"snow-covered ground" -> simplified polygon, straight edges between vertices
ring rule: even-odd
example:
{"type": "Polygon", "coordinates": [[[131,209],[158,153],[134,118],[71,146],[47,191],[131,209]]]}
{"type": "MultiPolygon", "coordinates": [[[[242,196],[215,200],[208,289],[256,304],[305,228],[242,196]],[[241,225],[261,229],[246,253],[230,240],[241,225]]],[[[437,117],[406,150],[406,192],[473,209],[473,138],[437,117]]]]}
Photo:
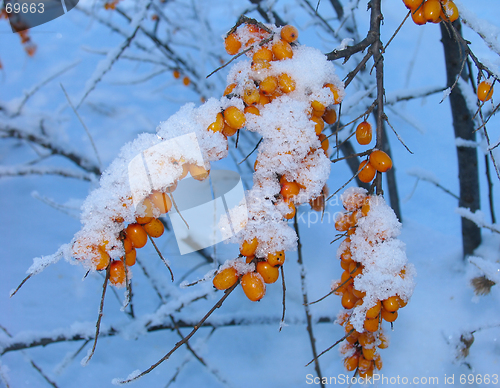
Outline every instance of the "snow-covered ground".
{"type": "MultiPolygon", "coordinates": [[[[403,214],[401,240],[406,243],[406,254],[417,270],[416,287],[409,304],[401,310],[392,332],[386,324],[391,343],[381,354],[384,364],[380,377],[391,379],[377,382],[378,387],[414,384],[441,386],[453,385],[500,386],[500,293],[496,284],[488,295],[475,296],[470,280],[488,270],[491,280],[497,279],[500,266],[500,235],[484,227],[483,242],[470,263],[462,260],[458,201],[428,181],[437,183],[458,195],[456,151],[448,100],[440,93],[387,106],[386,114],[413,154],[408,153],[393,134],[389,133],[403,214]],[[466,358],[457,358],[461,335],[474,331],[474,341],[466,358]]],[[[104,276],[91,272],[84,280],[85,268],[62,260],[32,278],[10,299],[10,291],[18,286],[35,257],[53,254],[80,229],[80,205],[97,183],[71,178],[46,175],[0,178],[1,239],[3,250],[0,275],[0,349],[12,342],[28,342],[34,338],[94,334],[104,276]]],[[[0,387],[50,387],[31,362],[59,387],[111,387],[113,378],[124,378],[134,371],[146,369],[164,355],[180,338],[176,331],[162,330],[144,333],[144,323],[151,321],[171,325],[170,315],[193,326],[218,300],[223,292],[215,292],[210,281],[186,289],[178,286],[183,280],[194,281],[216,267],[199,254],[180,255],[172,232],[158,239],[159,247],[177,275],[175,283],[152,247],[143,248],[138,256],[149,276],[136,265],[133,269],[133,303],[135,319],[122,311],[123,289],[107,291],[101,332],[117,329],[119,334],[100,338],[93,358],[85,367],[80,364],[93,344],[82,341],[58,343],[5,353],[0,359],[0,387]],[[169,299],[164,306],[154,287],[169,299]]],[[[279,333],[282,297],[280,281],[268,286],[266,296],[258,303],[249,302],[239,287],[207,321],[213,326],[200,329],[189,343],[204,360],[204,365],[184,347],[148,375],[133,383],[136,387],[220,387],[289,387],[314,386],[314,364],[304,367],[312,358],[302,297],[300,273],[296,252],[289,252],[284,269],[286,281],[286,325],[279,333]]],[[[123,39],[76,9],[64,16],[29,31],[38,48],[33,58],[28,56],[4,19],[0,25],[0,105],[15,112],[27,91],[63,69],[68,69],[31,96],[18,118],[9,122],[23,128],[38,128],[41,117],[55,139],[99,164],[84,128],[67,103],[61,83],[76,106],[82,98],[106,55],[121,46],[123,39]]],[[[122,146],[143,132],[151,132],[187,102],[200,103],[200,96],[167,73],[136,84],[152,72],[152,64],[121,58],[88,95],[78,111],[93,138],[104,168],[110,164],[122,146]]],[[[385,53],[385,85],[388,103],[401,96],[445,87],[444,57],[438,25],[417,26],[408,20],[385,53]]],[[[335,236],[333,215],[342,210],[337,196],[330,200],[323,220],[305,204],[297,210],[309,301],[325,295],[342,271],[335,256],[339,242],[330,245],[335,236]]],[[[456,1],[471,25],[485,36],[494,53],[473,30],[464,26],[464,34],[478,58],[499,75],[498,37],[500,4],[489,0],[456,1]]],[[[300,42],[327,52],[339,45],[309,21],[304,2],[276,2],[276,8],[287,21],[300,29],[300,42]]],[[[344,335],[343,328],[332,322],[341,308],[340,297],[333,295],[311,307],[317,351],[322,351],[344,335]]],[[[249,2],[239,0],[232,2],[195,2],[198,12],[210,19],[214,40],[229,30],[249,2]]],[[[1,139],[0,172],[38,158],[36,150],[17,140],[1,139]]],[[[253,162],[236,166],[254,146],[257,138],[242,137],[239,151],[230,141],[230,156],[212,167],[238,171],[247,185],[251,182],[253,162]]],[[[384,19],[382,40],[386,43],[406,14],[406,9],[400,0],[382,1],[384,19]]],[[[320,358],[321,372],[333,386],[347,376],[340,354],[334,349],[320,358]]],[[[344,122],[361,115],[373,99],[361,97],[361,86],[354,84],[346,90],[344,122]]],[[[482,223],[491,225],[482,143],[479,148],[482,223]]],[[[334,163],[328,184],[332,193],[352,177],[346,163],[334,163]]],[[[197,58],[202,75],[215,68],[208,44],[197,58]]],[[[219,264],[235,256],[237,246],[220,243],[215,248],[219,264]]],[[[369,28],[365,3],[361,1],[355,17],[361,35],[369,28]]],[[[81,173],[71,163],[59,156],[39,163],[81,173]]],[[[201,28],[183,1],[178,10],[191,30],[201,28]]],[[[213,81],[217,88],[205,96],[219,98],[225,87],[225,73],[213,81]]],[[[362,57],[353,57],[347,64],[335,63],[337,73],[344,76],[362,57]]],[[[499,142],[498,119],[492,118],[488,127],[492,144],[499,142]]],[[[334,15],[329,2],[322,1],[318,10],[328,18],[334,15]]],[[[493,172],[493,188],[498,214],[499,181],[493,172]]],[[[100,15],[127,28],[115,12],[100,15]]],[[[346,9],[358,2],[343,2],[346,9]]],[[[80,1],[88,9],[94,2],[80,1]]],[[[203,31],[194,34],[207,41],[203,31]]],[[[190,327],[180,329],[187,336],[190,327]]],[[[364,74],[364,80],[375,80],[364,74]]]]}

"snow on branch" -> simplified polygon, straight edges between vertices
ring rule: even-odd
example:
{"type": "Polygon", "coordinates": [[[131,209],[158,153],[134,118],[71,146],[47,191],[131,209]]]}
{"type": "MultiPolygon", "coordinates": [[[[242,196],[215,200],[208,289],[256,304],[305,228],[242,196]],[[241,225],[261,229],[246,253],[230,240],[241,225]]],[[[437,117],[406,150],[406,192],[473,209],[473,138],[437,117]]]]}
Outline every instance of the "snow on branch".
{"type": "Polygon", "coordinates": [[[484,273],[486,277],[497,284],[500,284],[500,264],[490,261],[484,259],[480,257],[472,256],[468,259],[470,263],[473,264],[484,273]]]}
{"type": "Polygon", "coordinates": [[[485,216],[483,212],[478,210],[473,214],[469,209],[463,208],[458,208],[454,211],[462,217],[474,222],[477,226],[488,229],[492,231],[500,234],[500,227],[495,224],[490,224],[485,221],[485,216]]]}
{"type": "Polygon", "coordinates": [[[386,105],[392,105],[398,102],[421,98],[444,91],[447,88],[439,86],[426,86],[418,88],[410,89],[403,89],[392,92],[386,93],[386,105]]]}
{"type": "Polygon", "coordinates": [[[90,173],[83,172],[66,168],[53,167],[47,166],[40,166],[23,165],[19,166],[0,166],[0,177],[12,177],[30,175],[57,175],[65,177],[78,179],[91,182],[91,181],[95,180],[95,175],[90,173]]]}

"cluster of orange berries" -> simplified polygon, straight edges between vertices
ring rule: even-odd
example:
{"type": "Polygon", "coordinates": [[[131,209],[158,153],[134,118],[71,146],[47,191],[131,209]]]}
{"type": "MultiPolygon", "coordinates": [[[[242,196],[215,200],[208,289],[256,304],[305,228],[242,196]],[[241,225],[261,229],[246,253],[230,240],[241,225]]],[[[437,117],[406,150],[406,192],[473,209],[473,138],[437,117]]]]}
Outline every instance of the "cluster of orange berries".
{"type": "MultiPolygon", "coordinates": [[[[296,82],[291,75],[286,72],[273,71],[276,62],[293,60],[295,43],[299,35],[295,27],[288,25],[279,30],[279,34],[254,24],[245,24],[228,34],[225,40],[226,51],[232,56],[247,48],[246,54],[251,60],[247,78],[238,77],[238,81],[229,83],[224,92],[224,96],[231,99],[238,99],[243,102],[244,110],[239,109],[235,106],[230,106],[217,115],[217,120],[209,127],[213,132],[220,131],[228,137],[245,126],[246,114],[261,116],[261,110],[283,96],[292,95],[296,90],[296,82]]],[[[266,284],[275,283],[279,277],[280,268],[285,260],[285,250],[265,250],[263,243],[256,236],[243,241],[240,247],[240,256],[245,258],[246,264],[238,259],[223,265],[213,279],[213,285],[220,290],[230,289],[239,280],[245,295],[252,301],[257,301],[264,297],[266,290],[266,284]]],[[[296,206],[305,200],[299,197],[299,193],[307,188],[304,182],[300,183],[286,172],[277,174],[275,178],[270,178],[265,174],[259,175],[262,170],[266,170],[267,157],[259,155],[254,164],[255,176],[254,180],[258,188],[273,184],[275,179],[279,182],[279,192],[272,199],[273,205],[280,205],[280,218],[286,220],[292,219],[296,213],[296,206]]],[[[304,113],[310,122],[318,139],[323,157],[328,157],[329,141],[322,132],[326,124],[332,124],[338,119],[334,105],[341,102],[340,88],[329,82],[323,84],[323,89],[330,92],[330,98],[310,98],[306,96],[310,108],[304,113]]],[[[306,198],[318,210],[324,206],[324,197],[327,189],[325,185],[320,196],[314,199],[306,198]]],[[[308,159],[318,150],[312,147],[301,163],[305,165],[312,162],[308,159]]],[[[282,156],[293,157],[292,151],[284,151],[282,156]]],[[[276,130],[281,131],[286,128],[287,122],[276,130]]]]}
{"type": "Polygon", "coordinates": [[[494,89],[493,86],[493,82],[489,80],[481,81],[478,85],[477,92],[477,96],[480,101],[484,102],[488,101],[492,98],[494,89]]]}
{"type": "Polygon", "coordinates": [[[104,9],[109,10],[115,10],[117,5],[121,0],[111,0],[113,1],[109,1],[104,4],[104,9]]]}
{"type": "Polygon", "coordinates": [[[414,23],[418,25],[423,25],[427,23],[439,23],[444,20],[448,20],[451,22],[455,21],[459,16],[458,8],[452,0],[403,0],[403,2],[410,11],[414,23]]]}
{"type": "MultiPolygon", "coordinates": [[[[206,170],[205,167],[190,163],[183,163],[182,168],[182,173],[174,183],[162,191],[154,190],[142,201],[142,211],[138,211],[134,222],[128,224],[125,228],[125,221],[123,217],[114,217],[113,222],[124,226],[119,233],[118,240],[123,248],[124,254],[119,260],[111,260],[109,253],[117,249],[117,246],[108,246],[110,241],[104,240],[100,245],[87,245],[81,240],[77,240],[73,245],[72,255],[78,259],[84,258],[90,259],[90,268],[100,271],[110,267],[110,283],[116,286],[124,286],[127,277],[128,269],[136,263],[137,249],[144,247],[147,243],[148,237],[157,238],[164,234],[164,223],[158,218],[169,212],[172,207],[172,201],[169,196],[175,191],[178,181],[186,177],[189,172],[193,178],[200,181],[205,179],[209,176],[210,170],[206,170]]],[[[131,207],[132,196],[122,203],[123,208],[131,207]]]]}
{"type": "MultiPolygon", "coordinates": [[[[372,205],[376,205],[378,197],[366,195],[364,191],[352,191],[343,196],[343,204],[346,211],[337,218],[335,225],[336,230],[340,232],[346,232],[347,236],[340,248],[340,262],[343,272],[340,281],[335,282],[333,286],[334,293],[341,296],[341,304],[347,311],[341,313],[337,322],[345,328],[346,342],[341,351],[345,355],[344,364],[348,371],[353,371],[357,369],[360,377],[365,377],[373,375],[374,370],[380,370],[382,366],[382,361],[377,349],[385,349],[388,345],[388,341],[382,330],[381,321],[394,322],[398,316],[398,309],[406,306],[406,301],[396,294],[382,300],[377,299],[372,297],[368,307],[363,310],[362,327],[354,327],[351,321],[353,317],[353,309],[363,306],[364,300],[368,298],[367,292],[359,290],[356,286],[355,281],[362,277],[369,262],[361,263],[355,260],[354,253],[356,247],[352,245],[351,238],[356,232],[358,225],[363,218],[368,216],[372,205]]],[[[379,233],[380,242],[369,241],[373,245],[382,244],[388,236],[379,233]]],[[[406,273],[406,269],[402,268],[398,275],[403,279],[406,273]]]]}
{"type": "MultiPolygon", "coordinates": [[[[189,77],[188,76],[184,76],[182,80],[183,84],[183,85],[188,86],[190,85],[191,81],[189,77]]],[[[181,77],[181,72],[177,69],[173,71],[173,77],[176,79],[180,79],[181,77]]]]}

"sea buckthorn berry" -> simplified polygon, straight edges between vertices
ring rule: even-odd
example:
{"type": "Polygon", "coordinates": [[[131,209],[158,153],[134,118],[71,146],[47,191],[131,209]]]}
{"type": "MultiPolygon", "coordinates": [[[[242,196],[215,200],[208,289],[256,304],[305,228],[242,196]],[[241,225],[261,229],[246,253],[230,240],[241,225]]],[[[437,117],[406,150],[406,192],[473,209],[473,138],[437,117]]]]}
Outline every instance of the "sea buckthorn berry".
{"type": "Polygon", "coordinates": [[[278,84],[281,91],[285,93],[289,93],[294,91],[296,87],[296,84],[294,80],[286,73],[281,73],[278,77],[278,84]]]}
{"type": "Polygon", "coordinates": [[[324,114],[326,110],[326,106],[322,103],[316,100],[315,100],[311,102],[311,107],[313,110],[312,114],[313,116],[322,117],[324,114]]]}
{"type": "Polygon", "coordinates": [[[368,198],[364,201],[364,202],[361,208],[361,212],[363,216],[367,216],[370,210],[370,206],[368,198]]]}
{"type": "Polygon", "coordinates": [[[376,346],[381,349],[385,349],[389,346],[389,342],[387,337],[386,337],[384,333],[380,333],[378,338],[380,342],[380,343],[376,346]]]}
{"type": "Polygon", "coordinates": [[[376,170],[381,172],[385,172],[392,168],[392,161],[388,154],[383,151],[379,150],[376,150],[371,153],[369,158],[370,162],[370,163],[376,170]]]}
{"type": "Polygon", "coordinates": [[[379,321],[378,317],[376,318],[370,319],[366,319],[364,322],[364,327],[367,331],[372,332],[376,332],[378,329],[379,325],[379,321]]]}
{"type": "Polygon", "coordinates": [[[340,265],[341,263],[341,268],[346,271],[350,270],[349,269],[350,264],[354,262],[352,259],[347,259],[349,260],[341,260],[340,265]]]}
{"type": "Polygon", "coordinates": [[[322,132],[324,128],[324,122],[322,118],[321,117],[313,116],[309,119],[315,123],[315,133],[319,136],[322,132]]]}
{"type": "Polygon", "coordinates": [[[133,248],[133,246],[131,240],[125,236],[122,241],[124,250],[126,254],[127,253],[130,252],[133,248]]]}
{"type": "Polygon", "coordinates": [[[365,379],[365,381],[369,381],[369,380],[372,376],[373,378],[374,368],[373,362],[370,361],[371,364],[368,370],[362,370],[360,367],[359,374],[359,378],[361,379],[365,379]]]}
{"type": "Polygon", "coordinates": [[[92,249],[93,254],[94,254],[92,258],[92,262],[95,266],[96,271],[97,270],[102,270],[106,268],[109,264],[110,260],[110,256],[109,255],[106,251],[104,246],[100,245],[97,249],[92,249]]]}
{"type": "Polygon", "coordinates": [[[318,137],[321,144],[321,148],[322,148],[324,152],[326,157],[328,157],[329,143],[329,141],[326,135],[322,133],[318,136],[318,137]]]}
{"type": "Polygon", "coordinates": [[[224,126],[223,131],[222,129],[222,134],[226,136],[226,137],[230,137],[237,133],[238,129],[236,129],[230,126],[225,123],[224,126]]]}
{"type": "Polygon", "coordinates": [[[337,114],[335,109],[333,108],[327,108],[326,107],[325,112],[322,117],[325,122],[330,125],[336,122],[337,120],[337,114]]]}
{"type": "Polygon", "coordinates": [[[264,296],[266,291],[266,287],[260,275],[254,272],[248,272],[241,277],[241,285],[244,292],[247,297],[252,301],[256,301],[260,300],[264,296]]]}
{"type": "Polygon", "coordinates": [[[233,286],[237,282],[238,278],[237,270],[233,267],[227,267],[217,273],[213,279],[213,284],[216,289],[221,290],[225,290],[233,286]]]}
{"type": "Polygon", "coordinates": [[[349,292],[345,292],[342,297],[341,302],[342,306],[347,309],[352,309],[357,301],[358,300],[353,294],[349,292]]]}
{"type": "Polygon", "coordinates": [[[334,104],[338,104],[342,101],[339,94],[339,89],[334,85],[330,83],[328,83],[324,85],[324,87],[328,87],[332,93],[334,98],[334,104]]]}
{"type": "Polygon", "coordinates": [[[110,271],[109,280],[111,284],[116,285],[122,285],[126,279],[124,263],[120,260],[113,260],[110,265],[110,271]]]}
{"type": "Polygon", "coordinates": [[[234,33],[230,33],[225,39],[225,43],[224,41],[226,52],[230,55],[234,55],[238,53],[241,48],[242,45],[238,38],[238,36],[234,33]]]}
{"type": "Polygon", "coordinates": [[[350,216],[351,223],[353,226],[357,225],[359,219],[363,217],[362,216],[361,210],[355,210],[357,211],[353,211],[350,216]]]}
{"type": "Polygon", "coordinates": [[[267,257],[267,261],[270,265],[274,267],[283,265],[283,264],[285,260],[285,255],[284,251],[278,251],[273,253],[269,253],[267,257]]]}
{"type": "Polygon", "coordinates": [[[216,120],[208,126],[208,130],[210,130],[213,132],[221,132],[224,126],[224,118],[221,112],[218,112],[216,116],[216,120]]]}
{"type": "Polygon", "coordinates": [[[274,57],[278,60],[282,60],[290,58],[294,57],[293,56],[293,50],[289,43],[283,40],[279,40],[272,45],[272,51],[274,55],[274,57]]]}
{"type": "Polygon", "coordinates": [[[398,313],[397,311],[391,312],[388,311],[383,308],[382,307],[381,313],[382,319],[386,320],[388,322],[393,322],[397,319],[398,315],[398,313]]]}
{"type": "Polygon", "coordinates": [[[142,225],[147,223],[153,220],[154,217],[150,216],[141,217],[139,216],[135,218],[137,223],[142,225]]]}
{"type": "Polygon", "coordinates": [[[367,145],[371,142],[372,138],[372,128],[371,124],[365,121],[363,121],[357,126],[356,131],[356,138],[357,142],[361,145],[367,145]]]}
{"type": "Polygon", "coordinates": [[[423,6],[424,15],[426,20],[433,23],[439,22],[441,13],[441,4],[439,0],[426,0],[423,6]]]}
{"type": "Polygon", "coordinates": [[[227,125],[235,129],[239,129],[243,128],[246,122],[246,119],[244,114],[241,110],[234,106],[229,106],[231,107],[226,108],[223,113],[224,119],[227,125]]]}
{"type": "Polygon", "coordinates": [[[325,197],[322,193],[321,195],[315,198],[310,200],[309,203],[311,207],[312,210],[317,211],[323,211],[325,208],[325,197]]]}
{"type": "Polygon", "coordinates": [[[271,99],[265,94],[261,91],[260,94],[260,105],[265,105],[271,102],[271,99]]]}
{"type": "Polygon", "coordinates": [[[275,267],[270,265],[267,261],[261,261],[256,264],[256,268],[257,272],[261,275],[265,283],[269,284],[271,283],[275,283],[279,277],[279,267],[275,267]]]}
{"type": "Polygon", "coordinates": [[[365,371],[369,370],[372,364],[371,360],[367,360],[363,355],[360,355],[358,363],[359,369],[361,371],[365,371]]]}
{"type": "Polygon", "coordinates": [[[144,229],[149,236],[156,238],[160,237],[164,232],[164,226],[162,222],[159,219],[155,218],[150,222],[144,225],[143,226],[144,229]]]}
{"type": "Polygon", "coordinates": [[[345,338],[347,342],[352,343],[350,344],[354,344],[356,343],[360,333],[359,333],[356,331],[353,332],[345,338]]]}
{"type": "Polygon", "coordinates": [[[223,95],[225,96],[229,94],[234,90],[237,85],[236,83],[231,83],[233,84],[229,84],[225,89],[223,95]]]}
{"type": "Polygon", "coordinates": [[[362,333],[361,333],[359,337],[358,336],[358,341],[361,346],[365,347],[365,346],[373,344],[375,341],[375,336],[370,332],[366,332],[366,331],[362,333]]]}
{"type": "Polygon", "coordinates": [[[268,61],[262,60],[256,60],[251,62],[251,69],[257,73],[258,74],[263,70],[268,69],[272,66],[271,65],[268,61]]]}
{"type": "Polygon", "coordinates": [[[281,184],[281,190],[280,192],[284,199],[290,199],[295,196],[299,194],[300,190],[300,186],[295,182],[282,181],[284,182],[282,183],[281,184]]]}
{"type": "Polygon", "coordinates": [[[150,199],[152,203],[160,212],[160,214],[164,214],[171,210],[172,204],[170,197],[165,193],[160,192],[155,190],[153,190],[152,194],[150,194],[148,198],[150,199]]]}
{"type": "Polygon", "coordinates": [[[379,318],[378,317],[380,313],[381,307],[382,306],[380,301],[377,301],[377,302],[374,306],[367,310],[366,314],[366,318],[369,319],[379,318]]]}
{"type": "Polygon", "coordinates": [[[347,214],[339,214],[335,222],[335,229],[338,231],[346,231],[352,226],[351,223],[350,216],[347,214]]]}
{"type": "Polygon", "coordinates": [[[427,21],[424,12],[423,6],[421,6],[421,7],[411,12],[412,19],[416,25],[423,25],[427,23],[427,21]]]}
{"type": "MultiPolygon", "coordinates": [[[[366,292],[358,290],[354,288],[352,290],[353,295],[360,299],[364,298],[366,296],[366,292]]],[[[342,263],[341,261],[341,265],[342,267],[342,263]]]]}
{"type": "Polygon", "coordinates": [[[208,170],[203,166],[199,166],[195,164],[190,164],[189,167],[189,171],[191,175],[195,180],[202,181],[206,179],[209,176],[210,170],[208,170]]]}
{"type": "Polygon", "coordinates": [[[353,261],[354,262],[350,264],[349,271],[350,274],[353,278],[361,274],[363,270],[363,266],[360,264],[353,261]]]}
{"type": "Polygon", "coordinates": [[[284,215],[284,218],[288,220],[293,218],[295,216],[296,212],[296,208],[293,202],[292,201],[288,201],[287,204],[288,204],[289,212],[284,215]]]}
{"type": "Polygon", "coordinates": [[[183,79],[183,83],[185,86],[189,86],[191,82],[190,78],[186,76],[183,79]]]}
{"type": "Polygon", "coordinates": [[[406,306],[407,304],[407,302],[402,299],[402,298],[397,295],[396,294],[396,298],[398,302],[399,308],[402,308],[406,306]]]}
{"type": "Polygon", "coordinates": [[[246,105],[254,105],[258,104],[260,100],[260,97],[259,90],[252,84],[245,88],[242,98],[246,105]]]}
{"type": "Polygon", "coordinates": [[[261,47],[261,48],[257,50],[254,54],[252,58],[253,61],[260,60],[267,61],[269,62],[273,60],[273,51],[266,47],[261,47]]]}
{"type": "Polygon", "coordinates": [[[298,37],[298,32],[297,28],[291,25],[285,25],[281,30],[280,34],[282,39],[290,43],[296,41],[298,37]]]}
{"type": "Polygon", "coordinates": [[[479,100],[484,102],[489,100],[492,98],[493,92],[493,84],[488,81],[483,81],[479,83],[477,90],[477,96],[479,100]]]}
{"type": "Polygon", "coordinates": [[[244,256],[254,256],[257,248],[258,246],[258,240],[255,236],[250,242],[246,240],[243,242],[240,248],[240,253],[244,256]]]}
{"type": "Polygon", "coordinates": [[[125,262],[127,266],[132,266],[136,263],[136,259],[137,253],[135,249],[132,249],[130,252],[126,253],[125,258],[125,262]]]}
{"type": "Polygon", "coordinates": [[[398,297],[396,296],[392,296],[382,301],[382,304],[385,310],[386,310],[389,312],[393,312],[398,310],[399,308],[399,304],[398,297]]]}
{"type": "Polygon", "coordinates": [[[362,350],[363,357],[367,360],[374,360],[374,359],[376,355],[376,349],[375,347],[369,348],[363,347],[362,350]]]}
{"type": "Polygon", "coordinates": [[[403,2],[407,8],[413,11],[414,11],[425,1],[423,0],[403,0],[403,2]]]}
{"type": "MultiPolygon", "coordinates": [[[[244,113],[246,114],[248,113],[260,116],[260,112],[258,108],[254,106],[247,106],[246,108],[245,106],[244,113]]],[[[260,97],[259,95],[259,99],[260,101],[260,97]]]]}
{"type": "Polygon", "coordinates": [[[446,0],[442,1],[442,6],[444,10],[442,17],[444,16],[444,18],[442,19],[448,20],[452,22],[458,19],[459,15],[459,12],[457,7],[453,1],[449,0],[446,0]]]}
{"type": "Polygon", "coordinates": [[[261,81],[259,85],[260,92],[266,95],[271,95],[275,92],[278,87],[278,79],[274,76],[268,76],[261,81]]]}
{"type": "Polygon", "coordinates": [[[178,70],[174,70],[173,73],[173,75],[175,79],[179,79],[181,74],[180,75],[180,71],[178,70]]]}
{"type": "Polygon", "coordinates": [[[383,365],[381,357],[379,353],[376,353],[373,359],[374,363],[376,369],[381,370],[383,365]]]}
{"type": "Polygon", "coordinates": [[[147,234],[143,227],[140,224],[136,223],[132,223],[134,224],[129,224],[126,229],[126,233],[127,237],[131,240],[135,248],[141,248],[145,246],[147,242],[147,234]]]}
{"type": "Polygon", "coordinates": [[[357,352],[352,355],[353,356],[348,357],[344,360],[344,364],[345,368],[349,371],[353,371],[358,367],[359,357],[359,352],[357,352]]]}

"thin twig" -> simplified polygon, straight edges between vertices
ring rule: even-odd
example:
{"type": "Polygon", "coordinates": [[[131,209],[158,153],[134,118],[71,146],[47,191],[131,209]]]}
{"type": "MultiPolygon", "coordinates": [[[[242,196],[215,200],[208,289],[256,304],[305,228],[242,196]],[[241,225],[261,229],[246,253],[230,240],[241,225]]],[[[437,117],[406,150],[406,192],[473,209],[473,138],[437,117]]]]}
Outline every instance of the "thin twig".
{"type": "Polygon", "coordinates": [[[326,349],[317,356],[317,358],[312,360],[307,364],[304,366],[308,366],[309,365],[318,358],[333,348],[337,345],[344,340],[353,333],[355,329],[351,329],[346,335],[337,341],[332,345],[328,348],[326,349]]]}
{"type": "Polygon", "coordinates": [[[263,138],[261,138],[251,152],[242,160],[238,163],[238,165],[241,164],[247,160],[249,156],[250,157],[253,153],[254,152],[255,152],[260,144],[262,142],[263,138]]]}
{"type": "Polygon", "coordinates": [[[166,260],[158,248],[152,237],[151,237],[148,232],[148,236],[155,249],[157,253],[168,269],[170,273],[172,282],[174,282],[174,275],[171,268],[166,260]]]}
{"type": "Polygon", "coordinates": [[[285,316],[286,306],[285,302],[286,298],[285,299],[286,291],[286,287],[285,282],[284,271],[283,266],[280,267],[282,282],[282,295],[283,293],[282,302],[282,318],[281,316],[279,331],[281,331],[285,321],[285,316]]]}

